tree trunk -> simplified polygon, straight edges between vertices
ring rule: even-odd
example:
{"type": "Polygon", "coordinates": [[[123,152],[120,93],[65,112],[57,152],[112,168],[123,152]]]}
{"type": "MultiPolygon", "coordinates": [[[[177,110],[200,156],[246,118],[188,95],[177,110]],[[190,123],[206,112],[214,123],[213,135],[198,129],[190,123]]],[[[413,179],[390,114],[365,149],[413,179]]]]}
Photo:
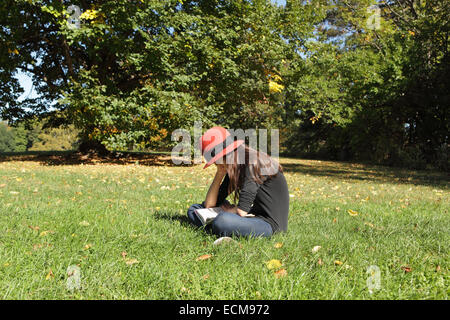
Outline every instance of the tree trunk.
{"type": "Polygon", "coordinates": [[[90,140],[85,140],[84,142],[83,140],[79,146],[78,151],[84,154],[86,154],[90,153],[95,154],[99,156],[104,156],[111,155],[111,151],[110,151],[102,144],[98,141],[90,140]]]}

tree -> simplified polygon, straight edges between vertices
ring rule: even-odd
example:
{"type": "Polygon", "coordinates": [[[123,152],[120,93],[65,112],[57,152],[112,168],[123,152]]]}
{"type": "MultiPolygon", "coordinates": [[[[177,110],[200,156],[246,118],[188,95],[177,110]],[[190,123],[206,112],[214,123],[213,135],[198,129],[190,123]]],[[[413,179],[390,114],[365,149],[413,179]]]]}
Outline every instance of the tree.
{"type": "Polygon", "coordinates": [[[157,144],[162,139],[168,140],[170,132],[176,128],[190,128],[195,120],[202,120],[205,125],[217,124],[243,128],[257,125],[273,126],[281,123],[283,116],[282,100],[283,76],[281,72],[289,59],[296,59],[295,52],[301,41],[313,31],[312,23],[319,18],[310,14],[320,1],[314,0],[306,5],[291,5],[287,11],[268,0],[248,1],[237,0],[165,1],[144,0],[94,1],[32,0],[6,0],[0,6],[1,40],[8,45],[4,48],[5,58],[0,62],[4,70],[4,82],[13,84],[8,95],[1,100],[0,109],[3,116],[13,121],[33,115],[52,114],[55,124],[72,123],[79,129],[82,141],[95,145],[101,143],[111,149],[144,148],[157,144]],[[26,100],[22,106],[14,102],[20,92],[13,77],[17,69],[28,72],[33,76],[35,88],[42,95],[42,99],[26,100]],[[72,13],[68,11],[69,4],[78,6],[82,13],[78,20],[80,27],[75,27],[67,22],[72,13]],[[44,102],[59,99],[52,112],[44,102]],[[298,25],[292,26],[293,19],[298,25]]]}
{"type": "Polygon", "coordinates": [[[29,143],[29,139],[30,133],[25,127],[24,124],[22,124],[12,129],[14,132],[15,149],[14,151],[18,152],[22,152],[27,151],[29,143]]]}
{"type": "Polygon", "coordinates": [[[12,129],[4,122],[0,121],[0,152],[11,152],[15,151],[15,146],[14,133],[12,129]]]}
{"type": "Polygon", "coordinates": [[[324,154],[336,158],[368,159],[390,164],[416,161],[420,164],[445,161],[448,152],[449,106],[449,28],[450,2],[435,0],[313,0],[307,1],[287,0],[285,6],[277,6],[268,0],[166,0],[73,1],[57,0],[5,0],[0,5],[0,54],[0,115],[12,123],[35,116],[50,117],[50,125],[73,124],[80,132],[81,148],[140,149],[170,145],[170,132],[177,128],[191,128],[195,120],[203,121],[204,126],[221,125],[233,128],[282,128],[285,141],[297,150],[324,154]],[[14,76],[17,70],[29,72],[41,97],[16,103],[21,90],[14,76]],[[79,6],[81,15],[77,18],[69,11],[69,5],[79,6]],[[75,26],[67,22],[75,17],[75,26]]]}
{"type": "MultiPolygon", "coordinates": [[[[295,101],[292,112],[299,120],[291,124],[291,144],[299,131],[308,138],[308,145],[320,146],[331,157],[338,158],[343,149],[348,154],[347,158],[372,160],[390,164],[403,164],[419,167],[449,158],[447,154],[449,123],[449,82],[444,80],[449,72],[448,41],[448,17],[450,13],[449,3],[440,1],[387,1],[345,0],[334,1],[329,8],[325,19],[318,25],[316,38],[311,43],[305,72],[297,72],[298,86],[289,93],[288,101],[295,101]],[[312,125],[305,125],[307,114],[312,125]],[[299,109],[307,112],[294,114],[299,109]]],[[[307,145],[297,144],[301,150],[307,145]]]]}

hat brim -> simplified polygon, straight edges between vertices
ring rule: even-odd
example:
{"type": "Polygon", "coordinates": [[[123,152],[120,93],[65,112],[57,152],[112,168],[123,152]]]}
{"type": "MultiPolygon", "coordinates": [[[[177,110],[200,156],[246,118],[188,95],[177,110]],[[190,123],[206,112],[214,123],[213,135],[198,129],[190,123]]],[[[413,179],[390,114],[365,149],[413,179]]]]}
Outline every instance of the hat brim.
{"type": "Polygon", "coordinates": [[[209,161],[206,164],[203,169],[205,169],[215,162],[220,158],[236,149],[245,142],[242,140],[238,140],[236,141],[235,141],[216,155],[209,161]]]}

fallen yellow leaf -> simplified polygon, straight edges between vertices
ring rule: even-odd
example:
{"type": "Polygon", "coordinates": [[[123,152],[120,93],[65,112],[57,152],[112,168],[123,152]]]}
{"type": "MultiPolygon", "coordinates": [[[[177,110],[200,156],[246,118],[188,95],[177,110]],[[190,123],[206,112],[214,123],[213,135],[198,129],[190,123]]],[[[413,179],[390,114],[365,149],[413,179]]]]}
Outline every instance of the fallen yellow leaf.
{"type": "Polygon", "coordinates": [[[374,228],[374,225],[372,223],[366,222],[364,224],[372,228],[374,228]]]}
{"type": "Polygon", "coordinates": [[[341,265],[344,263],[342,261],[336,260],[334,262],[335,265],[341,265]]]}
{"type": "Polygon", "coordinates": [[[275,243],[274,247],[277,248],[282,248],[283,247],[283,243],[280,242],[276,242],[278,243],[275,243]]]}
{"type": "Polygon", "coordinates": [[[406,272],[411,272],[412,270],[412,268],[408,266],[401,266],[401,269],[406,272]]]}
{"type": "Polygon", "coordinates": [[[274,272],[275,277],[277,278],[281,278],[287,276],[287,272],[286,269],[282,268],[284,269],[277,270],[279,271],[274,272]]]}
{"type": "Polygon", "coordinates": [[[202,255],[196,258],[196,261],[200,261],[209,259],[213,256],[209,254],[204,254],[206,255],[202,255]]]}
{"type": "Polygon", "coordinates": [[[349,208],[347,212],[352,216],[357,216],[358,214],[358,212],[350,209],[349,208]]]}
{"type": "Polygon", "coordinates": [[[126,259],[125,262],[127,265],[131,265],[139,263],[140,262],[136,259],[126,259]]]}
{"type": "Polygon", "coordinates": [[[50,270],[45,279],[48,280],[49,280],[54,277],[54,275],[51,269],[50,270]]]}
{"type": "Polygon", "coordinates": [[[282,265],[281,261],[276,259],[272,259],[272,260],[266,262],[266,264],[267,268],[271,270],[272,269],[277,269],[281,267],[282,265]]]}
{"type": "Polygon", "coordinates": [[[202,276],[202,279],[206,280],[211,276],[208,274],[206,274],[202,276]]]}

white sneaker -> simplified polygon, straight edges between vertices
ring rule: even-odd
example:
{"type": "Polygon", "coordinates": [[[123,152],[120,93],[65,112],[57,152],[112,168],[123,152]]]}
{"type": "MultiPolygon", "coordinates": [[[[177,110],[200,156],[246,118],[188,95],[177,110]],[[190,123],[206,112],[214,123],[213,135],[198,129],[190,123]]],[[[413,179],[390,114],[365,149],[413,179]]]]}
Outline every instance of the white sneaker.
{"type": "Polygon", "coordinates": [[[231,237],[221,237],[216,240],[215,240],[213,244],[215,245],[219,245],[223,243],[226,243],[234,241],[231,237]]]}

